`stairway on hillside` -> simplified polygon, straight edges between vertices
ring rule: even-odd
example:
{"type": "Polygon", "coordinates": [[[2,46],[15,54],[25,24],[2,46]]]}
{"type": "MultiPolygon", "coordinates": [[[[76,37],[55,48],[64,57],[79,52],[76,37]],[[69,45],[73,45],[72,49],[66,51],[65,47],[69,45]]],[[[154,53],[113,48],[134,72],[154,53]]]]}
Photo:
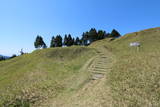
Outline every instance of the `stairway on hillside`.
{"type": "Polygon", "coordinates": [[[107,56],[103,53],[100,53],[94,60],[88,69],[89,72],[91,72],[91,80],[95,80],[100,79],[104,77],[106,72],[108,71],[106,70],[110,68],[108,67],[107,66],[108,60],[107,56]]]}
{"type": "Polygon", "coordinates": [[[106,50],[104,49],[99,49],[100,52],[97,52],[97,56],[96,56],[89,61],[89,63],[87,63],[87,72],[90,72],[90,79],[86,81],[84,81],[83,86],[78,90],[71,96],[66,99],[65,98],[63,103],[60,98],[60,102],[59,103],[56,99],[55,103],[53,103],[53,107],[57,107],[57,105],[63,107],[111,107],[112,103],[112,98],[110,94],[111,94],[110,88],[108,84],[109,80],[109,75],[108,75],[112,67],[113,63],[112,58],[112,54],[106,50]]]}

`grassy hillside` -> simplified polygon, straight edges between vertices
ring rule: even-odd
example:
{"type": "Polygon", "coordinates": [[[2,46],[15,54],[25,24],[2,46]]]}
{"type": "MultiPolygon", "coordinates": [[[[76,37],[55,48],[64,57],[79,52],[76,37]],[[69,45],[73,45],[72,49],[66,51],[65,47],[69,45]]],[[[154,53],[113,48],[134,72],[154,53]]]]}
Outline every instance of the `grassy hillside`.
{"type": "Polygon", "coordinates": [[[13,59],[0,62],[0,106],[4,105],[9,106],[18,105],[22,106],[20,104],[27,103],[23,105],[34,104],[34,107],[35,106],[46,100],[47,100],[51,97],[55,97],[60,93],[67,90],[70,91],[76,90],[80,85],[81,84],[88,79],[88,77],[89,73],[85,72],[84,69],[81,69],[84,64],[93,56],[95,55],[95,50],[90,48],[84,47],[70,47],[68,48],[59,48],[51,49],[39,50],[35,51],[32,53],[17,57],[13,59]]]}
{"type": "Polygon", "coordinates": [[[156,107],[160,107],[160,38],[160,28],[154,28],[128,34],[122,37],[115,40],[107,39],[95,42],[88,47],[78,47],[60,48],[40,50],[34,51],[33,53],[20,56],[10,60],[0,62],[0,105],[8,104],[5,106],[22,104],[26,103],[26,105],[29,103],[35,107],[40,105],[44,107],[48,106],[73,107],[85,107],[83,106],[92,107],[104,107],[108,106],[119,107],[149,107],[151,106],[156,107]],[[103,70],[103,78],[97,79],[96,81],[91,80],[91,75],[98,76],[92,72],[96,72],[100,73],[100,70],[103,70]],[[141,44],[140,50],[135,47],[131,47],[128,45],[132,42],[140,42],[141,44]]]}
{"type": "Polygon", "coordinates": [[[109,83],[112,91],[113,102],[112,106],[123,107],[133,106],[136,107],[143,107],[141,106],[147,107],[151,106],[158,107],[160,106],[160,46],[160,28],[152,28],[154,29],[149,29],[138,32],[131,33],[124,36],[114,41],[104,40],[93,44],[93,48],[95,46],[99,46],[103,44],[104,47],[115,55],[116,61],[109,75],[110,79],[109,83]],[[128,45],[132,42],[137,42],[137,41],[141,43],[141,48],[140,46],[139,52],[136,47],[131,47],[128,45]]]}

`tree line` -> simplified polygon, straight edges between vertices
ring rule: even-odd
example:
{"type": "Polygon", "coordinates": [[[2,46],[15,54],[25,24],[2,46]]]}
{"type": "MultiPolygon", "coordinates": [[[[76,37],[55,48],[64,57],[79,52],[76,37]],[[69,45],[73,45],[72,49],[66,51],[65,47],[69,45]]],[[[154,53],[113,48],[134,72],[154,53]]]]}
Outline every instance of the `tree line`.
{"type": "MultiPolygon", "coordinates": [[[[91,28],[89,31],[83,32],[82,36],[80,37],[82,38],[77,37],[75,38],[70,35],[72,34],[65,34],[63,39],[61,35],[53,36],[51,39],[50,46],[48,46],[52,48],[55,47],[60,47],[64,46],[68,47],[73,45],[86,46],[87,46],[94,42],[98,40],[101,40],[107,38],[112,38],[112,40],[121,36],[119,32],[117,30],[113,29],[111,33],[106,33],[106,31],[104,30],[98,30],[98,32],[95,28],[91,28]]],[[[39,49],[40,48],[47,48],[47,46],[42,37],[42,36],[37,35],[36,39],[34,43],[35,48],[39,49]]],[[[0,56],[0,61],[1,61],[14,58],[15,57],[17,57],[16,53],[15,55],[14,53],[11,57],[7,58],[3,56],[0,56]]],[[[26,54],[23,51],[23,49],[21,49],[20,54],[21,55],[26,54]]]]}
{"type": "MultiPolygon", "coordinates": [[[[50,46],[48,46],[52,48],[55,47],[59,47],[66,46],[68,47],[74,45],[86,46],[89,45],[94,42],[98,40],[101,40],[107,38],[113,38],[113,39],[117,38],[121,36],[119,32],[117,30],[113,29],[111,33],[108,33],[104,30],[98,30],[98,32],[95,28],[91,28],[89,31],[85,32],[83,32],[83,33],[81,37],[82,38],[77,37],[75,38],[70,35],[72,34],[65,34],[63,39],[61,35],[53,36],[51,39],[50,46]]],[[[47,48],[47,46],[42,37],[38,35],[36,38],[35,42],[34,43],[35,48],[47,48]]]]}
{"type": "Polygon", "coordinates": [[[0,61],[5,60],[7,59],[3,56],[0,56],[0,61]]]}
{"type": "Polygon", "coordinates": [[[14,54],[10,57],[1,56],[0,54],[0,61],[2,61],[11,59],[15,57],[16,57],[18,56],[14,54]]]}

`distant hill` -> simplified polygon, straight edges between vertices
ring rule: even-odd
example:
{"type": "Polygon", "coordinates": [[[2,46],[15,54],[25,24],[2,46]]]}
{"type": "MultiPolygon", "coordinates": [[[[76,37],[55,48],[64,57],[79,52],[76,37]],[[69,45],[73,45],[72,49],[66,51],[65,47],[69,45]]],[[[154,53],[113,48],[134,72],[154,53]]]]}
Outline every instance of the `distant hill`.
{"type": "Polygon", "coordinates": [[[30,105],[36,107],[56,106],[57,107],[113,107],[111,106],[126,107],[130,106],[139,107],[150,107],[148,106],[159,107],[160,105],[160,28],[154,28],[140,31],[127,34],[120,38],[114,40],[110,39],[106,39],[94,42],[90,46],[84,47],[77,46],[61,48],[52,48],[40,50],[37,50],[30,54],[26,54],[21,56],[16,57],[12,59],[0,62],[0,106],[24,106],[28,107],[30,105]],[[129,43],[138,42],[142,45],[139,47],[130,47],[129,43]]]}

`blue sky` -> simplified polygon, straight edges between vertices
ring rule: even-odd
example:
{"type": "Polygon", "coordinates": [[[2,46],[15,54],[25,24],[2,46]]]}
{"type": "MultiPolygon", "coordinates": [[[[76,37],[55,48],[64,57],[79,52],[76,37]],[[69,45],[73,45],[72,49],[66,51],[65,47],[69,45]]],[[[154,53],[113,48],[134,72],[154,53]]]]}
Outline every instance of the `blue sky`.
{"type": "Polygon", "coordinates": [[[17,54],[22,47],[25,52],[30,52],[34,50],[34,46],[33,44],[36,36],[39,35],[43,36],[43,37],[48,46],[53,35],[61,34],[62,35],[70,33],[74,36],[81,36],[82,32],[86,31],[93,27],[97,29],[101,29],[105,30],[109,32],[114,28],[118,30],[121,34],[125,34],[131,32],[148,28],[159,27],[160,25],[160,5],[159,7],[160,1],[158,0],[0,0],[0,54],[8,55],[17,54]]]}

